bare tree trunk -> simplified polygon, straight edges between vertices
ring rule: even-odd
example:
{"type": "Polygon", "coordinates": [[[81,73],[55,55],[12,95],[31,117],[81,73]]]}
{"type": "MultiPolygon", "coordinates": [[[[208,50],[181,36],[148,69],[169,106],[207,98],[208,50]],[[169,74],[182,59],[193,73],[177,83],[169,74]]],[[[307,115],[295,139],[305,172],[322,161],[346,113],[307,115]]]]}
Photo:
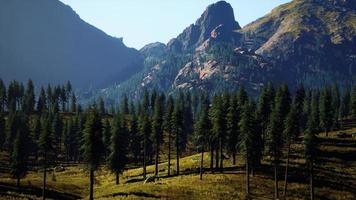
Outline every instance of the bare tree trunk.
{"type": "Polygon", "coordinates": [[[246,161],[245,159],[246,165],[246,194],[249,195],[250,180],[249,179],[249,164],[248,159],[248,155],[246,152],[246,161]]]}
{"type": "Polygon", "coordinates": [[[233,160],[233,165],[236,165],[236,154],[235,149],[232,154],[233,160]]]}
{"type": "Polygon", "coordinates": [[[288,182],[288,171],[289,163],[290,155],[291,147],[291,143],[289,140],[288,145],[287,159],[285,169],[285,177],[284,188],[283,195],[286,197],[288,182]]]}
{"type": "Polygon", "coordinates": [[[177,164],[176,165],[177,175],[179,175],[179,146],[177,143],[176,148],[176,158],[177,164]]]}
{"type": "Polygon", "coordinates": [[[92,169],[90,169],[90,184],[89,191],[90,195],[89,196],[89,200],[93,200],[94,199],[93,194],[94,177],[94,170],[92,169]]]}
{"type": "Polygon", "coordinates": [[[278,189],[278,168],[277,163],[275,160],[274,167],[274,174],[275,178],[274,176],[275,182],[275,199],[278,199],[279,198],[278,189]]]}
{"type": "Polygon", "coordinates": [[[155,159],[155,174],[153,175],[158,176],[158,169],[159,155],[159,147],[158,142],[156,146],[155,159]]]}
{"type": "Polygon", "coordinates": [[[217,170],[219,167],[219,149],[218,145],[216,145],[217,147],[215,150],[216,155],[214,156],[216,156],[215,161],[215,169],[217,170]]]}
{"type": "Polygon", "coordinates": [[[213,170],[214,160],[214,151],[213,146],[211,143],[210,150],[210,169],[213,174],[214,168],[213,170]]]}
{"type": "Polygon", "coordinates": [[[222,139],[220,139],[219,144],[220,148],[219,146],[220,150],[220,171],[223,172],[223,162],[224,158],[223,153],[223,148],[222,139]]]}
{"type": "Polygon", "coordinates": [[[168,144],[168,176],[172,175],[171,174],[170,172],[172,171],[170,169],[171,165],[171,133],[169,133],[168,144]]]}
{"type": "Polygon", "coordinates": [[[200,180],[202,180],[203,174],[203,164],[204,160],[203,162],[204,156],[204,149],[202,149],[201,154],[200,170],[200,180]]]}
{"type": "Polygon", "coordinates": [[[313,177],[313,161],[311,161],[310,164],[310,196],[311,200],[315,199],[314,198],[314,192],[313,177]]]}
{"type": "Polygon", "coordinates": [[[143,179],[146,180],[146,139],[144,139],[143,155],[143,179]]]}
{"type": "Polygon", "coordinates": [[[45,153],[44,158],[44,169],[43,174],[44,172],[43,177],[43,189],[42,194],[43,200],[45,200],[46,196],[45,198],[46,184],[46,157],[47,157],[45,153]]]}
{"type": "Polygon", "coordinates": [[[17,177],[17,181],[16,185],[19,190],[20,187],[20,177],[17,177]]]}
{"type": "Polygon", "coordinates": [[[116,185],[120,184],[119,183],[119,172],[116,172],[116,185]]]}

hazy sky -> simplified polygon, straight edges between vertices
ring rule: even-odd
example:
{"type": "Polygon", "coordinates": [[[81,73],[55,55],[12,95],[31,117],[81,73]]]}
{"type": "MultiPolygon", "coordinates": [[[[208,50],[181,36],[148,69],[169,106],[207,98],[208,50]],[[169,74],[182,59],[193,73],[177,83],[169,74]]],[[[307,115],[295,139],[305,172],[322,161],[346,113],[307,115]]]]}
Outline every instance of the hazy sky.
{"type": "MultiPolygon", "coordinates": [[[[171,38],[175,37],[188,26],[197,20],[209,4],[217,2],[217,0],[59,0],[71,6],[80,16],[84,20],[102,30],[112,36],[124,38],[124,42],[127,46],[139,49],[149,43],[157,41],[167,43],[171,38]]],[[[252,21],[267,14],[275,7],[279,5],[291,1],[289,0],[226,0],[233,6],[236,20],[243,26],[252,21]]]]}

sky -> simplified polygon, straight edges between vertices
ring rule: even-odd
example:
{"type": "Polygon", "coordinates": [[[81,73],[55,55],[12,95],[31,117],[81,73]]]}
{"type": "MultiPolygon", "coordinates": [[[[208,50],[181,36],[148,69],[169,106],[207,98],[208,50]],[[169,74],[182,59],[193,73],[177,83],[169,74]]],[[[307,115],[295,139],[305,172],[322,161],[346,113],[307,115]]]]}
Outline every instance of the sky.
{"type": "MultiPolygon", "coordinates": [[[[171,39],[175,37],[180,33],[188,26],[196,21],[205,10],[207,6],[219,0],[59,0],[71,7],[83,20],[100,29],[109,35],[116,37],[122,37],[125,44],[129,47],[133,47],[139,49],[145,45],[154,42],[159,42],[166,43],[171,39]]],[[[291,0],[227,0],[232,6],[234,10],[235,18],[242,27],[247,24],[265,15],[278,5],[289,2],[291,0]]]]}

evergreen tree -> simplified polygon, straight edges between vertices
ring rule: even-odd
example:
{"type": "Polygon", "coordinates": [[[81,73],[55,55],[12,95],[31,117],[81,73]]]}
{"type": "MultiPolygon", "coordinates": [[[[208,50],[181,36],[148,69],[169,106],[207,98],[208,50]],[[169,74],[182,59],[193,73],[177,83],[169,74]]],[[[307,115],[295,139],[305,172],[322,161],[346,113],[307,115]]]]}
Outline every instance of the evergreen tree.
{"type": "MultiPolygon", "coordinates": [[[[216,165],[216,169],[218,169],[220,164],[219,151],[222,147],[222,142],[224,134],[225,129],[224,131],[224,120],[222,100],[220,95],[215,95],[213,98],[212,106],[210,110],[210,115],[212,126],[212,135],[214,135],[215,139],[217,145],[215,146],[216,154],[216,161],[215,159],[216,165]]],[[[222,157],[221,153],[220,157],[222,157]]]]}
{"type": "Polygon", "coordinates": [[[172,131],[173,127],[172,124],[172,120],[174,109],[174,101],[172,97],[173,96],[169,96],[168,101],[167,99],[166,111],[164,119],[164,130],[168,135],[168,176],[172,175],[171,174],[171,155],[172,137],[172,131]]]}
{"type": "Polygon", "coordinates": [[[6,127],[6,123],[4,115],[0,112],[0,151],[5,149],[3,148],[5,143],[6,133],[5,134],[6,127]]]}
{"type": "Polygon", "coordinates": [[[139,129],[141,136],[143,139],[143,145],[142,143],[143,149],[143,178],[146,179],[146,172],[147,158],[150,152],[151,148],[151,144],[150,139],[151,131],[149,113],[148,111],[149,107],[149,95],[147,91],[145,90],[143,99],[142,104],[140,110],[139,129]]]}
{"type": "Polygon", "coordinates": [[[158,176],[158,168],[159,158],[160,146],[163,141],[163,112],[164,114],[163,108],[164,104],[164,100],[163,93],[162,95],[158,95],[155,99],[152,122],[152,131],[153,141],[155,148],[155,176],[158,176]]]}
{"type": "Polygon", "coordinates": [[[45,90],[42,86],[41,88],[40,95],[37,102],[37,110],[40,114],[45,112],[48,109],[47,104],[48,106],[47,102],[47,99],[45,90]]]}
{"type": "Polygon", "coordinates": [[[10,155],[12,150],[14,140],[18,131],[18,130],[20,126],[19,121],[20,121],[19,116],[19,114],[17,113],[10,112],[8,116],[6,127],[6,131],[5,148],[9,151],[10,155]]]}
{"type": "MultiPolygon", "coordinates": [[[[305,135],[304,136],[304,143],[305,153],[306,163],[308,167],[309,171],[310,187],[310,197],[312,200],[314,199],[314,195],[313,174],[314,176],[313,169],[314,161],[316,156],[317,144],[318,146],[317,141],[316,134],[317,134],[319,129],[321,129],[317,126],[319,126],[318,122],[312,112],[311,117],[308,117],[308,127],[305,135]]],[[[318,106],[317,105],[317,104],[313,102],[312,107],[318,106]]],[[[316,108],[312,108],[312,110],[316,110],[316,108]]]]}
{"type": "Polygon", "coordinates": [[[15,139],[13,149],[11,154],[10,163],[10,172],[13,177],[17,179],[17,187],[20,187],[20,179],[26,176],[27,171],[28,169],[27,165],[28,155],[28,147],[26,143],[28,141],[26,137],[26,133],[27,134],[24,130],[25,127],[23,127],[22,130],[18,130],[15,139]]]}
{"type": "Polygon", "coordinates": [[[111,136],[111,127],[110,123],[108,119],[106,119],[104,120],[103,129],[103,139],[104,149],[105,147],[104,155],[105,159],[107,158],[110,152],[111,136]]]}
{"type": "Polygon", "coordinates": [[[128,99],[126,95],[124,95],[123,100],[121,102],[120,109],[123,115],[127,115],[129,114],[129,110],[128,99]]]}
{"type": "Polygon", "coordinates": [[[6,105],[7,101],[7,94],[6,87],[2,79],[0,79],[0,112],[4,112],[5,110],[6,105]]]}
{"type": "Polygon", "coordinates": [[[283,139],[282,135],[284,128],[284,121],[289,111],[290,107],[290,98],[288,89],[286,85],[281,85],[278,89],[275,99],[275,105],[271,115],[269,126],[267,131],[268,133],[268,150],[273,160],[274,169],[275,189],[275,197],[277,200],[279,195],[278,188],[278,170],[282,153],[283,139]]]}
{"type": "Polygon", "coordinates": [[[265,141],[267,128],[272,110],[273,109],[275,92],[272,84],[270,82],[267,87],[263,88],[259,100],[258,109],[257,114],[258,112],[258,120],[260,124],[262,133],[263,141],[265,141]]]}
{"type": "Polygon", "coordinates": [[[51,125],[52,121],[51,116],[47,116],[47,117],[43,119],[42,127],[39,140],[39,148],[42,156],[43,168],[43,190],[42,195],[44,200],[46,197],[45,193],[46,189],[46,178],[47,166],[49,162],[50,164],[51,157],[55,147],[54,146],[54,141],[51,132],[51,125]]]}
{"type": "Polygon", "coordinates": [[[109,162],[109,167],[116,175],[116,184],[119,184],[119,174],[122,173],[127,162],[127,155],[128,139],[127,141],[128,135],[128,131],[126,127],[125,115],[120,113],[117,113],[114,119],[112,131],[112,133],[110,151],[111,152],[108,158],[109,162]]]}
{"type": "Polygon", "coordinates": [[[71,97],[71,107],[70,111],[73,113],[77,112],[77,101],[76,96],[74,92],[72,92],[71,97]]]}
{"type": "Polygon", "coordinates": [[[176,154],[176,158],[177,162],[176,167],[177,174],[178,176],[180,172],[179,163],[179,159],[184,141],[182,141],[183,127],[183,103],[181,98],[179,98],[176,102],[174,108],[173,116],[172,117],[172,133],[175,137],[176,154]]]}
{"type": "Polygon", "coordinates": [[[90,109],[84,127],[83,144],[82,148],[84,161],[87,165],[90,172],[90,176],[89,199],[92,200],[93,198],[94,173],[98,169],[101,159],[103,152],[104,146],[102,140],[102,125],[101,118],[98,112],[94,107],[90,109]]]}
{"type": "Polygon", "coordinates": [[[245,103],[242,108],[242,110],[241,119],[239,123],[240,131],[240,140],[238,144],[240,149],[244,152],[245,157],[246,175],[246,194],[249,195],[250,181],[249,175],[250,169],[250,165],[252,161],[253,150],[253,146],[255,130],[255,125],[254,120],[255,122],[254,110],[253,106],[251,102],[245,102],[245,103]]]}
{"type": "Polygon", "coordinates": [[[325,87],[322,92],[320,100],[320,123],[322,127],[325,132],[326,136],[328,136],[328,134],[332,127],[333,123],[333,118],[334,116],[332,104],[332,97],[330,89],[325,87]]]}
{"type": "Polygon", "coordinates": [[[131,140],[130,144],[130,148],[134,157],[134,159],[136,163],[140,160],[141,156],[141,146],[142,138],[139,132],[138,118],[136,114],[137,113],[133,113],[130,121],[130,136],[131,140]]]}
{"type": "Polygon", "coordinates": [[[203,173],[204,157],[204,152],[206,148],[206,146],[208,142],[208,137],[210,133],[211,125],[211,123],[209,117],[209,102],[208,97],[204,96],[203,95],[201,99],[202,99],[200,112],[199,116],[195,125],[195,135],[197,147],[201,153],[200,172],[200,180],[202,180],[203,173]]]}
{"type": "Polygon", "coordinates": [[[53,114],[53,118],[51,126],[51,131],[53,138],[54,136],[55,147],[55,151],[56,155],[59,155],[61,151],[62,138],[63,128],[63,122],[61,117],[58,113],[54,113],[56,114],[53,114]]]}
{"type": "MultiPolygon", "coordinates": [[[[72,99],[73,100],[74,92],[75,91],[72,91],[72,86],[70,82],[71,81],[67,81],[67,83],[65,87],[65,93],[68,101],[71,95],[72,99]],[[72,96],[71,94],[72,93],[72,96]]],[[[69,102],[67,105],[67,111],[69,111],[69,102]]],[[[73,107],[73,101],[72,102],[72,109],[73,107]]],[[[76,104],[75,102],[74,105],[76,104]]]]}
{"type": "Polygon", "coordinates": [[[99,100],[99,111],[100,115],[102,115],[106,114],[106,110],[104,101],[102,97],[100,97],[99,100]]]}
{"type": "Polygon", "coordinates": [[[351,100],[351,113],[353,118],[356,118],[356,83],[353,87],[352,91],[351,100]]]}
{"type": "Polygon", "coordinates": [[[331,97],[332,95],[332,103],[331,101],[332,106],[333,120],[332,129],[336,130],[337,129],[339,128],[340,124],[339,125],[340,108],[341,101],[340,98],[340,93],[339,88],[337,84],[334,84],[332,88],[331,97]]]}
{"type": "Polygon", "coordinates": [[[342,96],[342,98],[340,108],[340,113],[341,119],[343,119],[347,118],[350,114],[350,104],[351,100],[350,91],[348,87],[347,86],[342,96]]]}
{"type": "Polygon", "coordinates": [[[297,105],[293,105],[285,121],[285,125],[284,132],[283,132],[287,142],[287,158],[285,170],[285,175],[284,192],[284,196],[286,196],[288,180],[288,172],[290,153],[291,149],[291,145],[299,135],[300,131],[300,127],[297,109],[297,105]]]}
{"type": "Polygon", "coordinates": [[[237,164],[236,163],[236,154],[237,150],[236,145],[238,143],[239,137],[240,131],[239,133],[239,128],[238,124],[240,120],[240,111],[238,103],[238,100],[236,95],[235,95],[231,97],[231,101],[230,105],[228,109],[227,118],[227,132],[228,138],[227,136],[228,146],[228,153],[232,156],[233,160],[233,165],[237,164]]]}
{"type": "Polygon", "coordinates": [[[307,119],[307,115],[304,111],[304,106],[306,97],[306,93],[303,85],[301,85],[297,88],[295,96],[293,100],[293,103],[295,107],[295,109],[299,123],[301,130],[304,130],[305,128],[306,123],[307,119]]]}

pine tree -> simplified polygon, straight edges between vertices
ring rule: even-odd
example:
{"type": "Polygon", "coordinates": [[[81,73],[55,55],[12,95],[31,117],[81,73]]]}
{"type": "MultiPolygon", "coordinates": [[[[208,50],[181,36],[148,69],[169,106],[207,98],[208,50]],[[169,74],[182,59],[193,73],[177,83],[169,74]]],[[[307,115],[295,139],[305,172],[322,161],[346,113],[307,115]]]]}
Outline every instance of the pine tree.
{"type": "Polygon", "coordinates": [[[174,101],[172,97],[173,96],[169,96],[168,101],[167,99],[166,111],[164,119],[164,130],[168,135],[168,176],[172,175],[171,174],[171,155],[172,137],[172,131],[173,127],[172,124],[172,120],[174,109],[174,101]]]}
{"type": "Polygon", "coordinates": [[[128,99],[126,95],[125,96],[124,94],[123,99],[121,102],[120,109],[122,113],[122,114],[127,115],[129,114],[129,110],[128,99]]]}
{"type": "Polygon", "coordinates": [[[125,115],[120,113],[117,113],[114,119],[112,131],[111,143],[110,148],[110,154],[108,158],[109,167],[111,171],[115,173],[116,177],[116,184],[119,184],[119,174],[122,173],[127,162],[128,139],[128,131],[126,126],[125,115]]]}
{"type": "Polygon", "coordinates": [[[10,163],[11,173],[13,177],[17,179],[17,187],[20,187],[20,179],[26,176],[26,175],[28,168],[27,163],[28,165],[29,148],[28,143],[29,145],[29,138],[27,122],[27,118],[24,117],[26,116],[21,116],[19,125],[20,125],[15,138],[12,152],[11,153],[10,163]]]}
{"type": "MultiPolygon", "coordinates": [[[[74,95],[74,91],[72,91],[72,86],[70,82],[71,81],[67,81],[67,83],[65,87],[65,93],[68,101],[71,95],[72,99],[74,95]],[[72,92],[72,96],[71,94],[72,92]]],[[[67,111],[69,111],[69,102],[67,105],[67,111]]],[[[72,103],[72,107],[73,109],[73,105],[72,103]]],[[[73,104],[73,101],[72,102],[73,104]]]]}
{"type": "Polygon", "coordinates": [[[142,138],[139,131],[138,118],[136,113],[132,113],[131,115],[130,126],[130,134],[131,138],[130,145],[130,150],[131,150],[134,157],[135,162],[137,163],[140,159],[142,157],[141,154],[141,146],[142,138]]]}
{"type": "Polygon", "coordinates": [[[150,140],[151,132],[150,122],[149,113],[148,108],[149,110],[149,95],[147,91],[145,90],[143,99],[140,110],[139,125],[139,129],[141,136],[143,140],[143,145],[142,143],[143,149],[143,178],[146,179],[146,172],[147,158],[149,154],[151,144],[150,140]]]}
{"type": "Polygon", "coordinates": [[[53,118],[51,126],[51,131],[53,138],[54,136],[55,146],[55,151],[56,155],[59,155],[61,151],[62,138],[63,128],[63,122],[61,117],[58,113],[54,113],[56,114],[53,114],[53,118]]]}
{"type": "Polygon", "coordinates": [[[184,141],[182,141],[183,123],[183,103],[181,98],[178,98],[178,99],[175,104],[172,119],[172,133],[175,137],[176,155],[176,168],[177,174],[178,176],[180,172],[179,163],[179,159],[184,141]]]}
{"type": "Polygon", "coordinates": [[[294,104],[297,115],[298,120],[299,118],[299,123],[301,130],[303,130],[305,129],[305,125],[307,120],[307,115],[304,111],[304,106],[306,98],[306,93],[303,85],[301,85],[297,88],[294,99],[293,100],[293,104],[294,104]]]}
{"type": "Polygon", "coordinates": [[[37,110],[40,114],[45,112],[48,109],[47,104],[48,106],[47,102],[47,99],[45,90],[42,86],[41,88],[40,95],[37,102],[37,110]]]}
{"type": "Polygon", "coordinates": [[[329,88],[324,88],[321,95],[320,102],[320,123],[322,127],[325,132],[326,136],[328,136],[328,134],[332,127],[333,123],[333,118],[334,116],[332,104],[332,97],[331,92],[329,88]]]}
{"type": "Polygon", "coordinates": [[[199,117],[196,122],[195,127],[195,136],[197,147],[201,153],[200,174],[200,179],[201,181],[203,176],[204,154],[207,145],[211,127],[211,123],[209,117],[209,102],[208,97],[204,96],[203,95],[201,99],[202,99],[201,107],[199,115],[199,117]]]}
{"type": "Polygon", "coordinates": [[[6,125],[6,133],[5,144],[5,148],[9,151],[10,155],[12,150],[14,140],[16,136],[18,130],[20,126],[19,121],[20,121],[19,116],[19,114],[17,113],[10,112],[8,116],[8,117],[6,125]]]}
{"type": "Polygon", "coordinates": [[[76,96],[74,92],[72,92],[71,99],[71,110],[69,110],[73,113],[77,112],[77,101],[76,96]]]}
{"type": "MultiPolygon", "coordinates": [[[[314,194],[313,175],[314,175],[313,170],[314,161],[316,156],[317,145],[317,140],[316,135],[318,132],[320,128],[317,126],[319,126],[318,122],[312,112],[311,114],[312,115],[308,117],[308,127],[305,135],[304,136],[304,140],[305,154],[306,162],[308,166],[309,171],[310,187],[310,196],[311,200],[315,199],[314,198],[314,194]]],[[[314,107],[318,104],[314,103],[312,105],[312,110],[318,110],[314,107]]]]}
{"type": "Polygon", "coordinates": [[[348,87],[347,86],[342,96],[342,98],[340,108],[340,115],[342,120],[346,118],[350,115],[350,104],[351,100],[350,91],[348,87]]]}
{"type": "MultiPolygon", "coordinates": [[[[212,126],[212,135],[214,135],[216,143],[215,149],[216,151],[216,161],[215,159],[216,165],[216,169],[218,169],[220,164],[219,161],[220,161],[219,156],[219,151],[222,147],[222,142],[224,134],[224,120],[222,100],[220,95],[215,95],[213,98],[212,107],[210,110],[210,115],[212,126]]],[[[220,153],[220,157],[222,156],[220,153]]]]}
{"type": "Polygon", "coordinates": [[[164,104],[164,100],[163,93],[162,95],[158,95],[155,99],[153,114],[152,123],[152,131],[153,141],[155,148],[155,176],[158,176],[158,168],[159,158],[160,146],[163,141],[163,112],[164,114],[163,108],[164,104]]]}
{"type": "Polygon", "coordinates": [[[237,164],[236,163],[236,155],[237,151],[236,144],[238,143],[240,131],[239,133],[239,126],[238,124],[240,120],[241,115],[238,103],[238,100],[236,95],[235,95],[231,97],[231,101],[230,105],[228,109],[227,118],[227,132],[228,138],[227,136],[228,148],[228,153],[232,156],[233,160],[233,165],[237,164]]]}
{"type": "Polygon", "coordinates": [[[94,173],[98,169],[101,159],[103,152],[104,146],[102,140],[102,124],[100,115],[96,109],[92,108],[89,112],[84,126],[83,144],[82,148],[84,161],[87,165],[90,172],[90,176],[89,199],[92,200],[93,198],[94,173]]]}
{"type": "Polygon", "coordinates": [[[106,119],[104,120],[103,129],[103,139],[104,149],[105,147],[104,155],[105,159],[107,158],[110,152],[111,136],[111,127],[110,123],[108,119],[106,119]]]}
{"type": "Polygon", "coordinates": [[[100,115],[105,115],[106,114],[106,110],[104,101],[102,97],[100,97],[99,100],[99,111],[100,115]]]}
{"type": "Polygon", "coordinates": [[[352,90],[351,101],[351,113],[353,118],[356,118],[356,85],[354,85],[352,90]]]}
{"type": "Polygon", "coordinates": [[[332,103],[331,101],[332,106],[333,120],[332,129],[337,130],[340,126],[339,122],[340,112],[340,106],[341,102],[340,97],[340,93],[339,88],[337,84],[334,84],[332,88],[331,97],[332,95],[332,103]]]}
{"type": "Polygon", "coordinates": [[[286,85],[281,85],[278,89],[275,99],[275,105],[271,115],[269,126],[267,131],[268,133],[268,150],[273,160],[274,169],[275,189],[275,197],[277,200],[279,195],[278,188],[278,170],[282,153],[283,139],[282,135],[284,128],[284,121],[289,111],[290,107],[290,98],[288,89],[286,85]]]}
{"type": "Polygon", "coordinates": [[[42,155],[43,165],[43,190],[42,195],[44,200],[46,197],[45,193],[46,189],[46,178],[47,166],[49,162],[50,164],[51,157],[55,147],[54,146],[54,141],[51,132],[51,128],[52,118],[51,116],[47,116],[47,118],[44,118],[42,123],[40,124],[43,124],[41,128],[42,128],[40,135],[39,142],[39,148],[42,155]]]}
{"type": "Polygon", "coordinates": [[[251,102],[245,102],[245,103],[242,107],[241,119],[239,123],[240,131],[240,140],[238,144],[239,148],[243,151],[245,156],[246,176],[246,194],[249,195],[250,193],[249,189],[250,187],[250,180],[249,175],[250,169],[250,165],[252,161],[253,150],[253,146],[255,130],[255,121],[254,110],[253,106],[251,102]]]}
{"type": "MultiPolygon", "coordinates": [[[[265,141],[267,128],[274,104],[274,100],[275,92],[272,84],[270,82],[267,87],[263,88],[262,92],[259,99],[258,109],[257,114],[258,112],[258,120],[260,124],[261,128],[263,141],[265,141]]],[[[263,145],[263,150],[264,148],[264,143],[263,145]]]]}
{"type": "Polygon", "coordinates": [[[4,112],[5,110],[6,105],[7,101],[7,94],[6,87],[2,79],[0,79],[0,112],[4,112]]]}
{"type": "Polygon", "coordinates": [[[284,196],[286,196],[288,180],[288,172],[290,153],[291,149],[291,145],[299,135],[300,130],[299,117],[298,119],[297,105],[293,105],[285,121],[285,123],[284,132],[283,132],[287,142],[287,158],[285,170],[285,175],[284,192],[284,196]]]}
{"type": "Polygon", "coordinates": [[[6,135],[5,131],[6,129],[6,123],[5,118],[3,114],[3,113],[0,112],[0,151],[5,149],[4,148],[4,147],[6,135]]]}

